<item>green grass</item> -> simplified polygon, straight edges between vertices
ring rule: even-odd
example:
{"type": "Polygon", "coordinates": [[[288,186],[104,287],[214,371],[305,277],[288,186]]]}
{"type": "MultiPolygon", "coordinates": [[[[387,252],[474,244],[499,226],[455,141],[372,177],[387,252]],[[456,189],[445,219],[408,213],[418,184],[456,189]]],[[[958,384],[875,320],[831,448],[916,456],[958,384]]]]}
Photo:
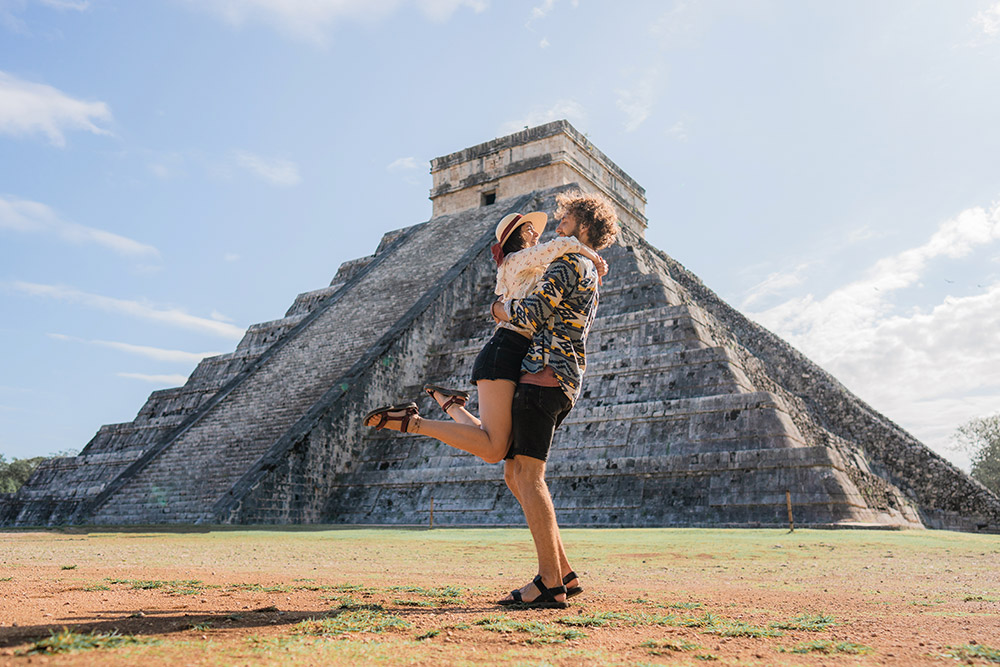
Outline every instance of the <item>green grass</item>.
{"type": "Polygon", "coordinates": [[[77,564],[73,564],[71,565],[63,565],[59,568],[62,570],[73,570],[77,568],[77,564]]]}
{"type": "Polygon", "coordinates": [[[819,653],[829,655],[839,654],[858,655],[868,654],[873,652],[872,648],[865,645],[842,641],[838,642],[829,640],[814,640],[800,643],[791,648],[781,647],[777,649],[780,652],[799,654],[819,653]]]}
{"type": "Polygon", "coordinates": [[[583,614],[559,618],[556,622],[564,625],[588,627],[601,627],[606,626],[617,620],[622,620],[628,615],[618,612],[596,612],[588,614],[583,614]]]}
{"type": "Polygon", "coordinates": [[[99,583],[95,583],[87,586],[81,589],[86,592],[103,591],[111,590],[111,587],[105,584],[99,583]]]}
{"type": "Polygon", "coordinates": [[[353,632],[381,633],[389,631],[397,631],[409,629],[411,624],[397,616],[380,610],[366,609],[358,610],[345,610],[333,616],[319,619],[308,619],[297,624],[292,630],[293,634],[317,636],[335,636],[353,632]]]}
{"type": "Polygon", "coordinates": [[[421,641],[429,639],[439,635],[441,631],[437,629],[433,629],[422,634],[416,636],[414,639],[418,641],[421,641]]]}
{"type": "Polygon", "coordinates": [[[681,639],[676,640],[650,640],[640,644],[640,648],[648,649],[650,654],[655,655],[666,655],[675,652],[688,652],[702,650],[703,646],[681,639]]]}
{"type": "Polygon", "coordinates": [[[982,660],[986,662],[1000,664],[1000,650],[988,646],[976,644],[968,644],[957,647],[948,647],[948,650],[942,655],[948,658],[964,661],[982,660]]]}
{"type": "Polygon", "coordinates": [[[0,578],[0,582],[9,582],[13,580],[13,576],[10,576],[6,577],[0,578]]]}
{"type": "Polygon", "coordinates": [[[399,606],[405,606],[425,608],[433,608],[439,606],[435,601],[423,600],[393,599],[392,604],[399,606]]]}
{"type": "Polygon", "coordinates": [[[817,632],[823,631],[835,626],[839,625],[835,618],[821,614],[815,615],[804,614],[796,617],[788,621],[779,623],[772,623],[771,627],[783,630],[795,630],[817,632]]]}
{"type": "Polygon", "coordinates": [[[194,631],[204,632],[212,628],[212,624],[209,620],[209,622],[193,623],[188,626],[188,629],[194,631]]]}
{"type": "Polygon", "coordinates": [[[661,605],[657,605],[663,608],[667,608],[681,610],[690,610],[702,608],[702,604],[697,602],[678,602],[676,603],[668,603],[661,605]]]}
{"type": "Polygon", "coordinates": [[[705,633],[728,637],[747,637],[752,638],[777,637],[785,635],[780,630],[751,625],[742,621],[734,620],[721,620],[705,629],[705,633]]]}
{"type": "Polygon", "coordinates": [[[162,589],[167,595],[194,595],[215,586],[209,586],[198,580],[135,580],[108,578],[104,580],[113,585],[128,585],[134,590],[153,590],[162,589]]]}
{"type": "Polygon", "coordinates": [[[391,586],[388,590],[395,592],[411,593],[424,597],[433,598],[446,604],[460,601],[462,596],[466,593],[465,589],[458,587],[452,586],[432,588],[428,588],[417,586],[391,586]]]}
{"type": "Polygon", "coordinates": [[[481,627],[485,630],[500,633],[518,633],[530,635],[525,641],[530,644],[559,644],[571,640],[584,638],[588,636],[583,632],[574,628],[559,628],[554,625],[537,621],[527,621],[517,620],[501,614],[494,614],[475,622],[474,625],[481,627]]]}
{"type": "Polygon", "coordinates": [[[61,632],[53,632],[49,637],[36,642],[22,653],[26,655],[37,654],[55,654],[96,649],[109,649],[132,645],[147,645],[160,643],[158,639],[140,638],[129,635],[120,635],[116,633],[76,633],[64,628],[61,632]]]}

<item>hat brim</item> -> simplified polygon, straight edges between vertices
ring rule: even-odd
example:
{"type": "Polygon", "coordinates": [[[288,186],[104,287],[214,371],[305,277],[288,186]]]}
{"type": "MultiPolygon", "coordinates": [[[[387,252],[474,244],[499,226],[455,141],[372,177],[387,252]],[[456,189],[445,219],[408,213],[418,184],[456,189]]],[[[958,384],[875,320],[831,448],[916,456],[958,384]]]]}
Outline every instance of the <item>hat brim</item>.
{"type": "Polygon", "coordinates": [[[542,235],[547,224],[548,216],[545,212],[537,211],[525,214],[519,222],[519,226],[530,222],[533,226],[535,232],[540,236],[542,235]]]}

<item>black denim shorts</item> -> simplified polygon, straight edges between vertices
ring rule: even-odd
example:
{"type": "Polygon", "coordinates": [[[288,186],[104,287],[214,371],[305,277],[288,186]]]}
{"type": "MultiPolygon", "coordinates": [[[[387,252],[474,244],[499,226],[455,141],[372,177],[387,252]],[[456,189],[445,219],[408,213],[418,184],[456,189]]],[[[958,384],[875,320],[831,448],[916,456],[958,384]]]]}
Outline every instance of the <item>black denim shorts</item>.
{"type": "Polygon", "coordinates": [[[517,383],[521,374],[521,364],[530,346],[531,340],[525,336],[511,330],[499,327],[475,359],[471,380],[474,385],[480,380],[490,380],[505,379],[517,383]]]}
{"type": "Polygon", "coordinates": [[[505,458],[512,459],[518,454],[546,461],[556,429],[561,424],[574,405],[561,388],[519,384],[514,394],[512,406],[512,444],[505,458]]]}

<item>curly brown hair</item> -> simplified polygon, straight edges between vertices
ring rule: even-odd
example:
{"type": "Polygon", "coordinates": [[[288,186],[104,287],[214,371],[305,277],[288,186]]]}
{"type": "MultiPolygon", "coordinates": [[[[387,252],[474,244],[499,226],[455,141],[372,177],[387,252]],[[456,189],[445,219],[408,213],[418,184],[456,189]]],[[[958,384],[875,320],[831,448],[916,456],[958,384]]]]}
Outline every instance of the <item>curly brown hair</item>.
{"type": "Polygon", "coordinates": [[[568,214],[572,214],[577,222],[586,229],[588,238],[592,247],[598,251],[611,245],[619,231],[617,216],[611,204],[604,196],[594,193],[585,194],[580,191],[561,193],[556,196],[557,208],[555,218],[561,219],[568,214]]]}

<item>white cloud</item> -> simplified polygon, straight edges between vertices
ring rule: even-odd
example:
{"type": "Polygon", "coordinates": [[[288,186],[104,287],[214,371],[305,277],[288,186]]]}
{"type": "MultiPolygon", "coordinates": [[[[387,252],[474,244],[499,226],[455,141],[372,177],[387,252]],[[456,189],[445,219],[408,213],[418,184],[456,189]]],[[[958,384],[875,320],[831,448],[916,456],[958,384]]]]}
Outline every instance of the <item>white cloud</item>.
{"type": "Polygon", "coordinates": [[[1000,34],[1000,1],[995,4],[980,12],[974,17],[973,22],[978,25],[984,34],[990,37],[1000,34]]]}
{"type": "Polygon", "coordinates": [[[225,254],[223,258],[225,262],[229,262],[230,263],[235,262],[240,260],[240,255],[236,253],[230,252],[225,254]]]}
{"type": "Polygon", "coordinates": [[[23,232],[51,233],[67,241],[75,243],[100,245],[121,255],[131,257],[159,257],[159,251],[154,247],[114,233],[62,220],[51,208],[41,203],[0,195],[0,228],[23,232]]]}
{"type": "MultiPolygon", "coordinates": [[[[971,208],[942,223],[924,244],[876,261],[863,278],[838,288],[822,299],[809,293],[751,315],[828,370],[849,388],[943,454],[946,449],[946,436],[965,420],[983,414],[988,406],[1000,405],[1000,309],[1000,281],[988,286],[981,293],[960,297],[948,296],[931,308],[901,312],[894,301],[898,291],[917,284],[934,259],[965,257],[977,248],[1000,240],[1000,204],[989,210],[971,208]]],[[[795,273],[773,276],[774,285],[793,285],[795,273]]],[[[751,293],[760,297],[768,291],[767,279],[751,293]]]]}
{"type": "Polygon", "coordinates": [[[135,379],[154,384],[171,387],[183,386],[187,381],[189,377],[178,374],[165,374],[161,375],[155,374],[146,374],[119,372],[117,376],[129,379],[135,379]]]}
{"type": "Polygon", "coordinates": [[[109,131],[97,125],[98,122],[109,122],[112,116],[109,107],[103,102],[88,102],[73,98],[51,86],[25,81],[0,70],[0,132],[14,136],[44,134],[52,145],[64,147],[66,142],[64,132],[71,130],[81,130],[101,135],[111,135],[109,131]]]}
{"type": "Polygon", "coordinates": [[[246,151],[235,151],[233,157],[236,164],[264,180],[276,186],[291,186],[296,185],[301,181],[297,165],[293,162],[283,159],[266,159],[246,151]]]}
{"type": "Polygon", "coordinates": [[[231,324],[191,315],[175,308],[158,308],[144,302],[126,300],[83,292],[72,287],[31,283],[16,281],[11,286],[17,291],[33,296],[56,299],[95,309],[213,335],[232,340],[240,340],[245,330],[231,324]]]}
{"type": "Polygon", "coordinates": [[[543,0],[542,4],[539,5],[532,8],[530,16],[529,22],[545,18],[552,10],[556,4],[556,0],[543,0]]]}
{"type": "Polygon", "coordinates": [[[155,361],[190,364],[199,362],[204,358],[218,355],[221,352],[192,353],[183,351],[136,345],[122,342],[99,340],[87,340],[61,334],[49,333],[49,337],[56,340],[82,343],[109,348],[144,357],[155,361]]]}
{"type": "Polygon", "coordinates": [[[762,281],[749,289],[741,305],[742,308],[747,308],[757,301],[779,293],[803,282],[803,274],[808,267],[804,264],[800,264],[791,271],[771,273],[762,281]]]}
{"type": "Polygon", "coordinates": [[[419,165],[415,157],[402,157],[395,160],[385,168],[390,171],[403,170],[408,170],[417,169],[419,165]]]}
{"type": "Polygon", "coordinates": [[[88,0],[38,0],[41,4],[54,9],[62,10],[85,11],[89,8],[90,4],[88,0]]]}
{"type": "Polygon", "coordinates": [[[618,89],[616,105],[626,116],[625,128],[630,132],[636,130],[651,114],[654,101],[656,83],[659,75],[657,68],[651,68],[645,72],[631,89],[618,89]]]}
{"type": "Polygon", "coordinates": [[[550,47],[550,43],[546,38],[542,38],[539,44],[539,47],[543,49],[550,47]]]}
{"type": "Polygon", "coordinates": [[[501,135],[517,132],[526,128],[544,124],[556,120],[565,119],[569,120],[579,127],[586,115],[582,106],[574,100],[559,100],[548,109],[531,111],[521,119],[509,121],[501,125],[500,130],[501,135]]]}
{"type": "Polygon", "coordinates": [[[187,4],[216,15],[232,26],[239,27],[247,23],[256,23],[276,27],[286,34],[318,43],[325,43],[328,32],[343,21],[376,21],[384,18],[405,4],[415,4],[430,20],[441,21],[448,19],[458,8],[467,7],[478,13],[484,11],[488,5],[487,0],[245,0],[238,2],[231,0],[183,0],[187,4]]]}
{"type": "Polygon", "coordinates": [[[678,121],[666,131],[668,135],[681,142],[686,142],[689,138],[690,132],[685,121],[678,121]]]}

